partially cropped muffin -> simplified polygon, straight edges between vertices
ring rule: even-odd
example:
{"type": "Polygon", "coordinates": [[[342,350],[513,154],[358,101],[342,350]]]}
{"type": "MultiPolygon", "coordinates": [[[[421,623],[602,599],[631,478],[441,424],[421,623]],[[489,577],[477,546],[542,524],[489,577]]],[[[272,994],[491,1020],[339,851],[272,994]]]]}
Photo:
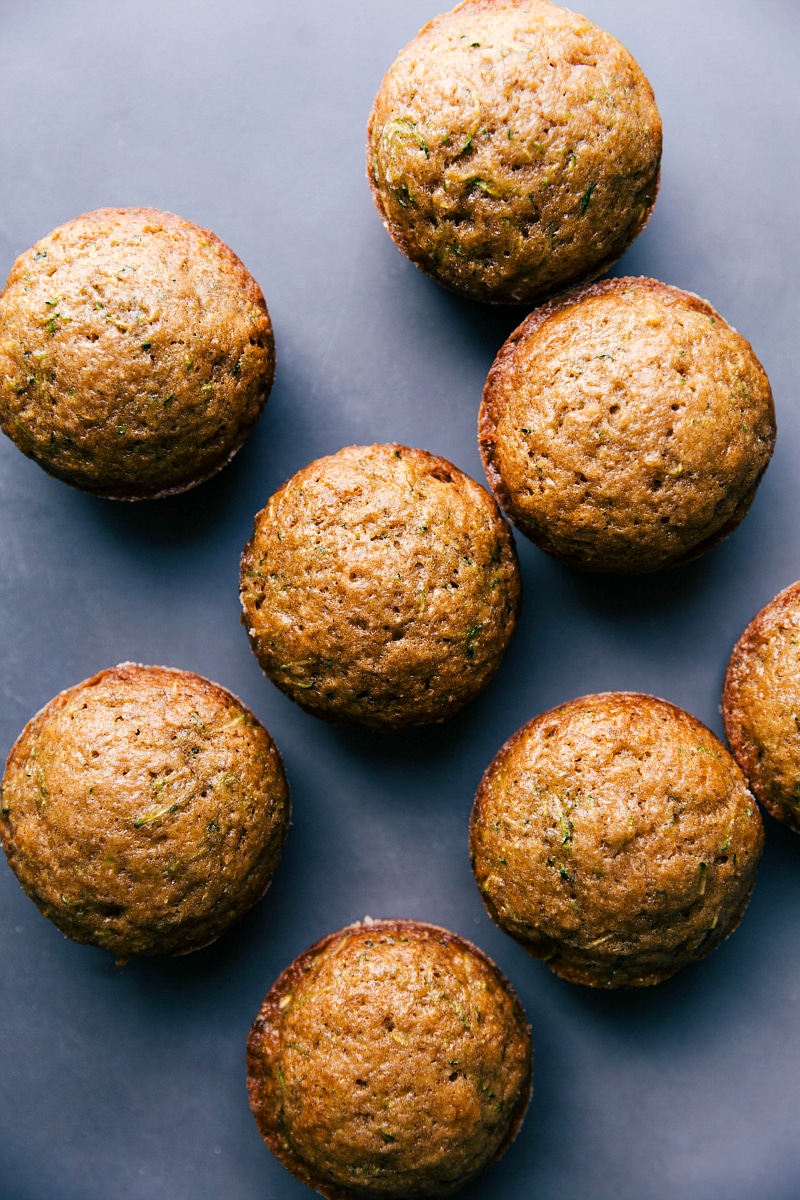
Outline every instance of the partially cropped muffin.
{"type": "Polygon", "coordinates": [[[330,1200],[377,1200],[381,1197],[434,1197],[450,1195],[504,1153],[520,1127],[529,1100],[532,1072],[530,1034],[523,1009],[506,979],[480,950],[447,930],[411,921],[366,921],[327,936],[295,960],[280,977],[266,997],[250,1033],[247,1062],[250,1103],[263,1139],[281,1163],[305,1184],[330,1200]]]}
{"type": "Polygon", "coordinates": [[[713,950],[737,926],[750,895],[764,842],[760,814],[739,767],[715,736],[695,718],[664,701],[634,692],[584,696],[541,715],[519,730],[499,752],[482,779],[472,812],[471,833],[472,866],[486,906],[495,921],[558,975],[573,982],[608,988],[653,985],[713,950]]]}
{"type": "Polygon", "coordinates": [[[651,87],[630,53],[615,39],[584,17],[543,0],[468,0],[433,20],[406,46],[384,78],[372,109],[368,131],[367,170],[375,202],[386,228],[400,249],[416,264],[446,286],[483,301],[529,303],[606,271],[645,226],[656,200],[663,130],[651,87]]]}
{"type": "Polygon", "coordinates": [[[732,653],[727,671],[723,694],[723,712],[726,734],[733,753],[757,798],[772,816],[800,832],[800,734],[797,718],[800,689],[800,583],[795,583],[778,594],[747,626],[732,653]]]}
{"type": "Polygon", "coordinates": [[[634,574],[674,566],[705,552],[732,531],[745,516],[773,451],[776,431],[770,382],[749,344],[701,298],[648,278],[620,278],[577,289],[534,311],[501,348],[486,382],[479,420],[479,442],[488,479],[501,505],[524,534],[561,561],[589,570],[634,574]]]}
{"type": "Polygon", "coordinates": [[[109,498],[135,500],[182,492],[212,475],[234,456],[255,424],[271,389],[275,364],[272,328],[261,289],[235,254],[212,233],[174,215],[151,209],[103,209],[78,217],[53,231],[15,261],[0,300],[0,426],[22,451],[50,473],[78,487],[109,498]]]}
{"type": "Polygon", "coordinates": [[[391,728],[443,720],[479,693],[494,674],[513,634],[520,598],[519,571],[510,533],[489,493],[450,463],[425,451],[393,444],[346,448],[310,464],[290,479],[255,518],[254,533],[242,558],[241,597],[252,647],[269,678],[308,712],[337,721],[391,728]]]}
{"type": "Polygon", "coordinates": [[[107,948],[122,957],[187,953],[213,941],[263,895],[276,869],[289,821],[289,795],[280,754],[266,729],[236,697],[216,684],[190,672],[125,663],[60,693],[29,722],[11,750],[3,778],[0,835],[8,860],[24,890],[63,933],[74,940],[107,948]]]}

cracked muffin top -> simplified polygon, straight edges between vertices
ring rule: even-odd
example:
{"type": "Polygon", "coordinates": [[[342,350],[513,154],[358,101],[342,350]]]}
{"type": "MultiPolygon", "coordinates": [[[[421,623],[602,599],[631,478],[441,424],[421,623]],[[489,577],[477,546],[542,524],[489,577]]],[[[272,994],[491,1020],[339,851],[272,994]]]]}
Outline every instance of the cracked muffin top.
{"type": "Polygon", "coordinates": [[[367,172],[376,205],[390,236],[413,262],[448,287],[485,301],[534,304],[548,295],[607,270],[645,226],[656,199],[663,133],[651,86],[630,54],[619,42],[584,17],[543,0],[468,0],[432,21],[403,50],[383,80],[368,123],[367,172]]]}
{"type": "Polygon", "coordinates": [[[274,375],[275,357],[271,323],[261,289],[234,253],[214,234],[176,216],[153,209],[103,209],[78,217],[55,230],[16,260],[0,298],[0,427],[26,455],[52,474],[80,488],[109,498],[135,500],[184,491],[221,469],[240,448],[266,403],[274,375]]]}
{"type": "Polygon", "coordinates": [[[699,297],[647,278],[619,278],[577,289],[534,311],[501,348],[487,380],[479,420],[479,440],[487,477],[501,505],[521,531],[558,559],[587,570],[634,574],[672,566],[699,555],[730,533],[746,514],[775,445],[775,415],[769,380],[747,341],[699,297]]]}
{"type": "Polygon", "coordinates": [[[115,667],[59,694],[29,722],[11,750],[3,779],[0,836],[10,864],[25,891],[67,937],[102,947],[120,956],[185,953],[210,943],[263,895],[276,868],[289,823],[289,795],[280,754],[266,729],[235,696],[200,676],[184,671],[128,663],[115,667]]]}
{"type": "Polygon", "coordinates": [[[248,1045],[248,1091],[257,1126],[273,1154],[305,1184],[331,1200],[446,1196],[504,1153],[521,1124],[529,1098],[532,1072],[530,1034],[523,1010],[508,982],[481,951],[446,929],[411,921],[367,921],[327,936],[293,962],[268,993],[250,1033],[248,1045]]]}
{"type": "Polygon", "coordinates": [[[341,722],[393,728],[444,720],[477,694],[495,673],[513,633],[520,599],[519,571],[510,532],[490,494],[452,464],[428,452],[393,444],[346,448],[310,464],[291,478],[255,518],[254,533],[242,558],[241,598],[252,647],[269,678],[309,713],[341,722]]]}
{"type": "Polygon", "coordinates": [[[717,738],[697,719],[661,699],[637,693],[608,693],[582,697],[538,716],[509,739],[485,773],[474,803],[471,826],[473,869],[487,909],[495,921],[554,972],[570,981],[605,988],[642,986],[658,983],[715,948],[737,926],[751,893],[764,842],[760,814],[739,767],[717,738]]]}
{"type": "Polygon", "coordinates": [[[784,590],[762,609],[744,631],[732,653],[727,671],[723,694],[723,716],[729,744],[755,795],[773,817],[786,823],[796,832],[800,832],[800,735],[797,718],[797,698],[800,693],[800,582],[784,590]]]}

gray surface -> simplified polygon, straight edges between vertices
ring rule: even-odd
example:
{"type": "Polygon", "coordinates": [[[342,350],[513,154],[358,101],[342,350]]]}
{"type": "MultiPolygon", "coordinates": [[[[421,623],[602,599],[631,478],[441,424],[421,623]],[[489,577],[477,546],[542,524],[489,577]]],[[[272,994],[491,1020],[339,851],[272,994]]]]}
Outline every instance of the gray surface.
{"type": "Polygon", "coordinates": [[[102,952],[65,942],[22,894],[4,862],[0,866],[0,1200],[297,1200],[310,1194],[270,1158],[249,1115],[243,1081],[243,1042],[263,994],[289,960],[321,935],[366,913],[432,919],[478,941],[513,979],[533,1023],[538,1062],[534,1100],[519,1140],[499,1166],[464,1191],[465,1200],[674,1200],[792,1200],[798,1193],[800,946],[797,895],[799,843],[770,820],[760,881],[740,931],[709,959],[651,992],[601,995],[557,981],[494,928],[484,914],[468,868],[465,825],[477,779],[505,737],[541,709],[580,693],[619,688],[651,691],[683,706],[720,731],[717,697],[733,640],[760,605],[800,575],[795,346],[798,326],[798,6],[795,0],[586,0],[586,13],[629,45],[653,83],[665,124],[664,179],[654,218],[616,273],[646,273],[701,293],[750,339],[774,382],[780,429],[777,452],[749,518],[730,541],[693,566],[634,583],[587,577],[556,565],[518,537],[526,590],[521,629],[492,687],[446,727],[391,736],[339,731],[302,714],[263,680],[238,620],[237,565],[255,510],[300,465],[350,442],[398,440],[443,454],[482,480],[474,432],[480,389],[495,352],[520,315],[449,296],[401,259],[378,223],[363,172],[364,125],[374,92],[397,50],[438,7],[435,0],[165,0],[0,0],[0,278],[26,246],[72,215],[106,204],[157,205],[202,223],[232,245],[262,284],[276,327],[279,378],[263,421],[236,462],[213,481],[179,499],[126,507],[84,496],[51,479],[0,438],[0,753],[5,754],[26,720],[57,691],[124,658],[195,669],[233,689],[265,720],[286,756],[296,815],[283,861],[267,899],[218,945],[185,959],[114,966],[102,952]]]}

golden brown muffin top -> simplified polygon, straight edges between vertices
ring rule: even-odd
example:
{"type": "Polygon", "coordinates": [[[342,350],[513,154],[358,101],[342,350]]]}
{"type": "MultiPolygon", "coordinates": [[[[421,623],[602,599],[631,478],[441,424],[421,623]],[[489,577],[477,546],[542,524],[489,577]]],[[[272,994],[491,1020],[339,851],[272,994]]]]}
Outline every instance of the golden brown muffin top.
{"type": "Polygon", "coordinates": [[[432,20],[404,49],[386,75],[374,103],[368,129],[367,170],[376,205],[391,236],[410,259],[447,286],[480,299],[505,302],[535,302],[553,292],[606,270],[644,227],[656,199],[661,151],[661,122],[650,85],[631,55],[619,42],[584,17],[543,0],[470,0],[432,20]]]}
{"type": "Polygon", "coordinates": [[[800,733],[797,720],[800,691],[800,582],[784,590],[762,609],[744,631],[732,653],[726,676],[723,694],[723,715],[727,737],[734,755],[757,798],[774,817],[785,822],[796,832],[800,832],[800,733]]]}
{"type": "Polygon", "coordinates": [[[28,723],[10,752],[3,781],[0,834],[10,864],[26,892],[67,937],[105,947],[122,956],[186,953],[211,941],[261,897],[274,872],[289,822],[289,796],[280,755],[267,730],[235,696],[199,675],[173,669],[125,663],[60,693],[28,723]]]}
{"type": "Polygon", "coordinates": [[[261,289],[237,257],[216,235],[174,215],[152,209],[102,209],[78,217],[53,231],[15,261],[0,300],[0,426],[21,450],[54,475],[88,491],[117,499],[139,499],[183,491],[214,473],[236,453],[257,420],[272,385],[275,360],[271,325],[261,289]]]}
{"type": "Polygon", "coordinates": [[[259,1129],[274,1155],[302,1181],[328,1198],[448,1195],[504,1152],[520,1126],[530,1095],[531,1065],[530,1034],[522,1007],[506,979],[480,950],[448,931],[412,921],[366,921],[327,936],[293,962],[269,992],[254,1023],[248,1043],[248,1090],[259,1129]]]}
{"type": "Polygon", "coordinates": [[[480,413],[479,437],[486,473],[499,501],[521,530],[554,556],[588,570],[636,573],[674,565],[705,551],[732,530],[744,516],[772,454],[775,438],[775,414],[769,382],[750,345],[701,298],[647,278],[620,278],[576,290],[534,311],[504,344],[489,374],[480,413]]]}
{"type": "Polygon", "coordinates": [[[254,652],[271,680],[310,713],[339,721],[393,727],[445,719],[480,691],[495,672],[513,633],[520,596],[518,566],[510,533],[489,493],[448,461],[422,450],[391,444],[347,448],[310,464],[291,478],[255,518],[254,534],[242,557],[242,604],[254,652]]]}
{"type": "Polygon", "coordinates": [[[707,953],[736,926],[748,898],[763,845],[762,820],[741,771],[717,738],[700,721],[661,699],[636,693],[587,695],[541,715],[519,730],[502,748],[483,777],[473,808],[471,839],[475,876],[492,918],[558,974],[573,981],[603,987],[636,986],[657,983],[685,964],[707,953]]]}

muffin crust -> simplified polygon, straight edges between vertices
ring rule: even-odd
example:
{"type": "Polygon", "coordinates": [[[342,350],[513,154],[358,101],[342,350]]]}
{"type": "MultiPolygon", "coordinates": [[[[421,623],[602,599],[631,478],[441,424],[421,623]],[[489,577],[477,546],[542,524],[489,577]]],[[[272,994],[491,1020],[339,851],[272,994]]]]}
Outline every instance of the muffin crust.
{"type": "Polygon", "coordinates": [[[757,798],[772,816],[800,832],[800,735],[797,722],[797,697],[800,692],[800,583],[793,583],[766,605],[746,628],[733,651],[727,670],[723,694],[723,715],[726,734],[733,753],[757,798]]]}
{"type": "Polygon", "coordinates": [[[255,518],[254,533],[242,556],[241,597],[252,647],[269,678],[308,712],[337,721],[393,728],[445,719],[478,693],[494,674],[513,634],[520,597],[519,571],[510,533],[489,493],[450,463],[427,452],[393,444],[348,448],[309,464],[285,484],[255,518]]]}
{"type": "Polygon", "coordinates": [[[59,694],[28,723],[10,752],[3,781],[0,835],[9,862],[24,890],[68,938],[108,949],[120,956],[187,953],[212,941],[263,895],[277,866],[289,819],[289,796],[280,754],[267,731],[242,703],[220,686],[189,672],[124,663],[59,694]]]}
{"type": "Polygon", "coordinates": [[[216,235],[174,215],[151,209],[103,209],[78,217],[55,230],[16,260],[0,300],[0,426],[22,451],[50,473],[78,487],[106,497],[130,500],[162,496],[191,488],[224,466],[243,444],[267,400],[274,376],[275,357],[271,324],[261,289],[237,257],[216,235]]]}
{"type": "Polygon", "coordinates": [[[637,693],[610,693],[583,697],[540,715],[517,732],[499,752],[482,779],[473,808],[470,841],[474,873],[490,916],[555,973],[573,982],[608,988],[656,984],[715,948],[738,924],[750,895],[763,846],[763,831],[759,812],[739,767],[714,735],[695,718],[664,701],[637,693]]]}
{"type": "Polygon", "coordinates": [[[607,270],[647,223],[658,189],[662,137],[661,122],[650,85],[631,55],[618,41],[581,16],[543,0],[468,0],[434,19],[406,46],[386,75],[374,103],[368,127],[367,171],[377,209],[395,243],[415,264],[447,286],[481,300],[534,303],[555,292],[607,270]]]}
{"type": "Polygon", "coordinates": [[[520,1127],[531,1091],[531,1037],[522,1007],[507,981],[480,950],[448,931],[414,921],[367,921],[327,936],[293,962],[267,994],[248,1040],[248,1087],[251,1106],[261,1134],[276,1157],[304,1183],[330,1199],[447,1196],[503,1154],[520,1127]]]}
{"type": "Polygon", "coordinates": [[[589,570],[634,574],[677,565],[704,552],[732,531],[746,514],[775,445],[775,413],[769,381],[748,343],[701,298],[647,278],[619,278],[577,289],[534,311],[504,344],[488,376],[479,417],[479,440],[486,474],[497,498],[516,525],[540,547],[565,562],[589,570]]]}

